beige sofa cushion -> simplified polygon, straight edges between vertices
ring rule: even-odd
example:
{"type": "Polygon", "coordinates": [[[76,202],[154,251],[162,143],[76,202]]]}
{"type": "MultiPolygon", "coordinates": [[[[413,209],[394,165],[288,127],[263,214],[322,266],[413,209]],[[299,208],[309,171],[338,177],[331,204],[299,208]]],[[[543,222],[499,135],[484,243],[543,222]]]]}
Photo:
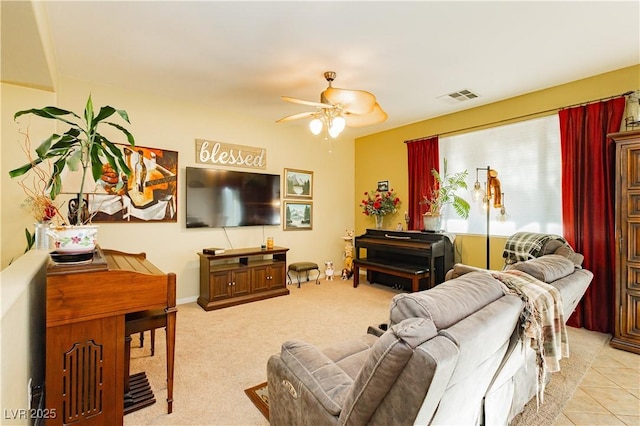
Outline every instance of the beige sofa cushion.
{"type": "Polygon", "coordinates": [[[573,262],[564,256],[556,254],[551,254],[528,260],[524,262],[520,262],[510,265],[508,269],[515,269],[526,273],[543,282],[550,283],[574,273],[575,267],[573,262]]]}

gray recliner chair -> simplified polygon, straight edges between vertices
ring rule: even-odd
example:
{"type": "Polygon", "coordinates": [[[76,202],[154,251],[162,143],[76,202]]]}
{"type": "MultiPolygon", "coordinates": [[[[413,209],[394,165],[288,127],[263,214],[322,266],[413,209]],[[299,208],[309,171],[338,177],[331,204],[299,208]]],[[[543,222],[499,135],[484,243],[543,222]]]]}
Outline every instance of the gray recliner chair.
{"type": "Polygon", "coordinates": [[[271,425],[309,425],[342,424],[346,425],[477,424],[482,416],[482,400],[505,354],[511,336],[518,323],[523,304],[519,297],[504,294],[499,284],[488,273],[475,272],[423,292],[396,295],[390,309],[390,328],[379,337],[369,334],[352,341],[340,343],[324,349],[299,341],[285,341],[279,354],[270,357],[267,366],[270,418],[271,425]]]}

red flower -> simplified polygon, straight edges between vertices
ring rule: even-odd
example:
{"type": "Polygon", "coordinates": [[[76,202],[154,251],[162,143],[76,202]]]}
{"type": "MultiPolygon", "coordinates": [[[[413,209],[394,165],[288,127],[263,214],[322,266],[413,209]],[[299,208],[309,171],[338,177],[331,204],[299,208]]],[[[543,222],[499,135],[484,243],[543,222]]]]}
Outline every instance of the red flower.
{"type": "Polygon", "coordinates": [[[43,219],[44,221],[48,221],[52,219],[56,214],[56,207],[50,204],[45,207],[43,214],[43,219]]]}
{"type": "Polygon", "coordinates": [[[382,216],[387,214],[396,212],[396,208],[400,203],[400,199],[394,195],[393,190],[383,192],[377,191],[368,191],[363,194],[367,197],[361,200],[361,207],[363,207],[363,214],[368,216],[373,215],[378,215],[382,216]]]}

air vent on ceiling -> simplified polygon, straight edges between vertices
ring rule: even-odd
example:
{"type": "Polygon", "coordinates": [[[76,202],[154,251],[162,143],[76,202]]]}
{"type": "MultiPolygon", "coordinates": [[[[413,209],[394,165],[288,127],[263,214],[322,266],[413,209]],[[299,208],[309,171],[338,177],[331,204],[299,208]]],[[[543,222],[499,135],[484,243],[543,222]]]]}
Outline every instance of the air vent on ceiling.
{"type": "Polygon", "coordinates": [[[479,95],[467,89],[464,89],[459,91],[440,96],[437,98],[448,103],[455,103],[469,100],[474,99],[479,97],[479,95]]]}

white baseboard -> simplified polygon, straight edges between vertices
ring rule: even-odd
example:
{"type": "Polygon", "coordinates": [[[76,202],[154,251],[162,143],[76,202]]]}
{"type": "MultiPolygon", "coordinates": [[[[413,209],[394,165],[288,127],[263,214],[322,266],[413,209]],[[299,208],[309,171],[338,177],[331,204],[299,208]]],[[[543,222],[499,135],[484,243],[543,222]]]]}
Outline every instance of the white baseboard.
{"type": "Polygon", "coordinates": [[[193,296],[191,297],[184,298],[182,299],[178,299],[176,302],[177,305],[190,303],[195,302],[196,302],[198,297],[197,296],[193,296]]]}

